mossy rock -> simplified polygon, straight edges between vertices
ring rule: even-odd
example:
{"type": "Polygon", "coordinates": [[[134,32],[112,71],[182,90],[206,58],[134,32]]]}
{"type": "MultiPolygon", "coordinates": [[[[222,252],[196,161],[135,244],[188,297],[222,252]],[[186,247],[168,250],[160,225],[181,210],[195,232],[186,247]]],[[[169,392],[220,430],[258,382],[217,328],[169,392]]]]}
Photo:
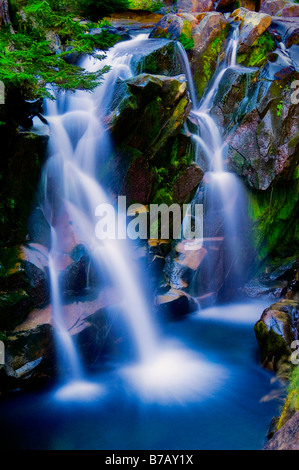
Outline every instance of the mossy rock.
{"type": "Polygon", "coordinates": [[[283,363],[288,363],[292,352],[291,348],[292,342],[298,337],[299,329],[299,303],[289,300],[284,300],[272,305],[267,309],[263,313],[260,320],[255,324],[255,332],[261,351],[261,357],[263,365],[269,369],[277,371],[279,368],[283,367],[283,363]]]}
{"type": "Polygon", "coordinates": [[[217,30],[212,36],[210,41],[206,47],[198,53],[195,50],[191,61],[191,65],[193,73],[196,90],[199,98],[202,96],[205,90],[208,83],[212,77],[217,67],[219,57],[224,50],[224,48],[229,31],[230,28],[228,24],[225,24],[223,29],[217,30]]]}

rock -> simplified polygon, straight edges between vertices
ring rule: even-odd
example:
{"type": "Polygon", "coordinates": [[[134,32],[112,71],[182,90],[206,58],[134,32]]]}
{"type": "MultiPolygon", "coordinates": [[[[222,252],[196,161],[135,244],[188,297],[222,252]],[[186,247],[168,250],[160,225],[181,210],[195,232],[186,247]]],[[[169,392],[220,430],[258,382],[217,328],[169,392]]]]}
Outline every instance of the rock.
{"type": "Polygon", "coordinates": [[[269,28],[269,32],[276,38],[278,42],[282,42],[288,48],[295,44],[295,45],[299,43],[299,18],[280,18],[276,17],[272,19],[272,22],[269,28]]]}
{"type": "Polygon", "coordinates": [[[211,0],[177,0],[176,10],[178,13],[183,12],[198,12],[209,11],[213,11],[213,1],[211,0]]]}
{"type": "Polygon", "coordinates": [[[182,17],[175,14],[167,14],[160,20],[149,37],[156,38],[160,37],[174,40],[178,40],[180,37],[184,27],[184,20],[182,17]]]}
{"type": "Polygon", "coordinates": [[[267,444],[264,448],[264,450],[275,450],[273,451],[282,450],[299,450],[299,411],[297,411],[286,423],[279,431],[275,433],[273,437],[267,444]]]}
{"type": "Polygon", "coordinates": [[[138,151],[142,152],[145,158],[154,159],[157,154],[163,147],[169,138],[174,137],[182,127],[190,111],[191,105],[187,92],[186,82],[184,76],[174,77],[170,78],[162,76],[155,76],[147,74],[143,74],[126,81],[126,94],[119,105],[111,112],[112,134],[117,144],[121,141],[126,141],[126,144],[138,151]]]}
{"type": "Polygon", "coordinates": [[[164,319],[171,320],[178,320],[189,314],[198,311],[198,304],[192,297],[181,291],[171,289],[167,294],[158,296],[157,299],[158,308],[158,312],[164,319]]]}
{"type": "Polygon", "coordinates": [[[283,7],[281,11],[277,13],[277,16],[288,17],[299,17],[299,5],[294,3],[290,4],[287,4],[283,7]]]}
{"type": "Polygon", "coordinates": [[[141,156],[134,161],[128,171],[124,180],[123,185],[121,190],[121,194],[125,194],[127,196],[129,204],[135,203],[146,204],[151,200],[151,196],[153,193],[153,186],[155,182],[155,174],[149,163],[145,158],[141,156]]]}
{"type": "Polygon", "coordinates": [[[296,136],[298,127],[299,115],[298,108],[290,103],[287,88],[274,81],[271,85],[267,85],[264,94],[262,85],[260,89],[260,102],[243,118],[234,134],[229,137],[228,141],[230,146],[228,154],[229,167],[241,175],[245,176],[249,186],[265,191],[279,175],[283,174],[288,177],[292,168],[296,166],[298,151],[298,145],[296,136]]]}
{"type": "Polygon", "coordinates": [[[0,238],[3,247],[7,242],[10,246],[14,246],[23,243],[28,232],[28,219],[33,203],[36,192],[37,185],[40,177],[41,166],[45,158],[47,144],[49,138],[48,134],[42,135],[31,132],[24,132],[6,133],[5,139],[3,139],[3,146],[2,150],[3,158],[0,164],[0,170],[2,177],[0,220],[5,221],[0,223],[0,238]],[[16,184],[16,174],[18,177],[18,184],[16,184]],[[24,187],[26,190],[24,194],[24,187]]]}
{"type": "Polygon", "coordinates": [[[174,198],[176,202],[182,204],[190,202],[190,198],[201,182],[205,173],[202,170],[198,165],[194,164],[194,165],[187,167],[185,171],[179,175],[177,179],[174,184],[174,198]]]}
{"type": "Polygon", "coordinates": [[[183,68],[180,59],[180,54],[177,46],[175,42],[162,39],[160,41],[156,40],[147,42],[139,56],[136,54],[132,60],[132,68],[136,74],[146,73],[155,75],[176,76],[183,73],[183,68]]]}
{"type": "Polygon", "coordinates": [[[50,301],[49,282],[49,278],[48,273],[31,263],[27,261],[23,261],[22,265],[26,273],[29,285],[28,284],[27,291],[28,295],[29,295],[32,308],[45,306],[50,301]]]}
{"type": "Polygon", "coordinates": [[[284,280],[278,280],[273,281],[267,280],[252,280],[245,284],[244,288],[242,289],[247,296],[253,298],[265,298],[278,299],[282,297],[286,292],[288,283],[284,280]]]}
{"type": "Polygon", "coordinates": [[[284,6],[286,2],[285,0],[263,0],[261,6],[260,12],[263,13],[267,14],[271,16],[276,16],[276,15],[284,6]]]}
{"type": "Polygon", "coordinates": [[[8,374],[17,378],[22,376],[26,377],[29,371],[31,373],[34,368],[38,366],[45,355],[51,348],[53,351],[54,341],[54,333],[53,328],[49,325],[43,324],[45,325],[39,325],[26,331],[15,332],[7,337],[5,344],[6,361],[5,368],[8,374]],[[28,365],[33,365],[34,362],[34,367],[29,369],[28,365]]]}
{"type": "Polygon", "coordinates": [[[198,17],[199,24],[193,31],[192,35],[194,42],[194,50],[191,59],[191,67],[198,96],[201,97],[208,83],[216,69],[218,61],[218,58],[223,49],[230,28],[228,22],[221,13],[211,12],[213,13],[204,13],[198,17]]]}
{"type": "Polygon", "coordinates": [[[231,17],[235,21],[241,22],[240,30],[239,47],[239,53],[243,53],[247,51],[249,47],[253,45],[256,40],[268,29],[272,22],[271,16],[264,13],[259,13],[250,11],[244,8],[239,8],[232,13],[231,17]]]}
{"type": "Polygon", "coordinates": [[[224,13],[232,12],[236,9],[242,7],[246,8],[249,10],[255,11],[256,5],[256,1],[254,0],[220,0],[218,1],[217,2],[216,11],[224,13]]]}
{"type": "Polygon", "coordinates": [[[263,366],[271,370],[277,370],[281,361],[288,361],[292,352],[291,347],[292,342],[298,339],[299,329],[299,305],[297,302],[289,300],[283,300],[272,305],[264,311],[261,318],[255,325],[255,333],[260,347],[263,366]]]}
{"type": "Polygon", "coordinates": [[[226,70],[221,81],[217,92],[214,99],[214,103],[211,112],[223,129],[225,129],[225,133],[229,133],[238,118],[237,116],[242,113],[241,107],[244,99],[248,94],[248,91],[255,82],[259,74],[259,70],[257,69],[242,67],[244,68],[230,68],[226,70]]]}
{"type": "Polygon", "coordinates": [[[30,303],[30,299],[27,293],[23,289],[20,289],[7,292],[0,292],[0,328],[3,330],[8,330],[12,329],[17,325],[21,323],[26,317],[29,312],[31,307],[30,303]]]}

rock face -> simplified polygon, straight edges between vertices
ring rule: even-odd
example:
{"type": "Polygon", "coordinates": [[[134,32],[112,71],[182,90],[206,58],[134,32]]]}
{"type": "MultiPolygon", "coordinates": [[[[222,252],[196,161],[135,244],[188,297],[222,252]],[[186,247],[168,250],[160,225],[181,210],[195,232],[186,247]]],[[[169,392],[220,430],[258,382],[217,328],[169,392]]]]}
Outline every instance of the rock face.
{"type": "Polygon", "coordinates": [[[113,174],[113,178],[107,177],[107,185],[113,183],[110,190],[117,194],[126,195],[130,203],[148,204],[152,202],[185,202],[203,178],[201,170],[189,167],[192,160],[192,146],[189,137],[185,136],[180,132],[192,106],[187,89],[185,76],[171,77],[143,74],[134,78],[120,83],[113,100],[109,119],[112,135],[116,144],[115,156],[108,164],[107,175],[113,174]],[[190,181],[186,181],[186,174],[190,176],[190,181]]]}
{"type": "Polygon", "coordinates": [[[273,437],[264,448],[264,450],[299,450],[299,411],[297,411],[291,419],[287,421],[287,422],[279,431],[275,433],[273,437]]]}
{"type": "Polygon", "coordinates": [[[264,366],[271,370],[277,370],[280,362],[283,361],[287,362],[292,352],[291,348],[292,342],[299,338],[299,305],[297,302],[288,300],[283,300],[272,305],[264,311],[261,318],[255,326],[255,332],[261,351],[262,361],[264,366]]]}

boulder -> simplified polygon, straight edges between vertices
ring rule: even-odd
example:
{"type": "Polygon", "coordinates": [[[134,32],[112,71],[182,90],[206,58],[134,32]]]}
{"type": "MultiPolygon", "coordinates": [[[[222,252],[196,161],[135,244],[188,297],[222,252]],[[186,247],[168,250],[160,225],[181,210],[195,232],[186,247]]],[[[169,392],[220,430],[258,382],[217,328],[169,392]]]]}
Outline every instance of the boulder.
{"type": "Polygon", "coordinates": [[[290,4],[288,2],[277,14],[277,16],[288,17],[299,17],[299,5],[294,3],[290,4]]]}
{"type": "Polygon", "coordinates": [[[197,302],[193,298],[182,291],[171,289],[165,294],[157,297],[158,312],[160,316],[164,319],[169,320],[179,320],[185,316],[198,310],[198,306],[197,302]]]}
{"type": "Polygon", "coordinates": [[[176,10],[178,13],[183,12],[198,12],[209,11],[213,11],[213,0],[177,0],[176,10]]]}
{"type": "Polygon", "coordinates": [[[275,433],[272,439],[266,445],[263,450],[270,450],[274,451],[283,450],[299,450],[299,411],[297,411],[284,425],[279,431],[275,433]]]}
{"type": "Polygon", "coordinates": [[[260,347],[263,366],[271,370],[277,370],[282,362],[288,362],[292,352],[291,345],[298,338],[299,330],[299,304],[291,300],[283,300],[272,305],[267,309],[263,313],[260,320],[255,324],[255,333],[260,347]]]}
{"type": "Polygon", "coordinates": [[[264,13],[259,13],[250,11],[244,8],[239,8],[232,13],[231,17],[234,21],[241,22],[240,28],[239,49],[239,53],[245,53],[264,32],[268,29],[271,24],[272,20],[271,16],[264,13]]]}
{"type": "Polygon", "coordinates": [[[271,16],[276,16],[276,15],[279,11],[283,9],[284,5],[286,4],[286,0],[263,0],[261,6],[260,12],[263,13],[267,14],[271,16]]]}
{"type": "Polygon", "coordinates": [[[180,55],[176,43],[172,41],[161,39],[162,40],[148,41],[143,47],[139,57],[138,53],[134,55],[131,66],[135,73],[136,74],[146,73],[155,75],[176,76],[181,74],[184,72],[180,60],[180,55]]]}
{"type": "Polygon", "coordinates": [[[172,77],[156,76],[147,74],[143,74],[125,81],[125,95],[119,104],[114,103],[114,108],[111,113],[110,121],[112,134],[117,144],[125,141],[127,145],[138,151],[143,153],[145,158],[153,159],[165,145],[168,139],[175,136],[182,127],[189,113],[191,107],[191,103],[187,92],[187,88],[185,76],[172,77]]]}
{"type": "Polygon", "coordinates": [[[160,37],[174,40],[178,40],[180,37],[184,27],[184,21],[183,17],[175,14],[167,14],[159,21],[149,37],[156,38],[160,37]]]}

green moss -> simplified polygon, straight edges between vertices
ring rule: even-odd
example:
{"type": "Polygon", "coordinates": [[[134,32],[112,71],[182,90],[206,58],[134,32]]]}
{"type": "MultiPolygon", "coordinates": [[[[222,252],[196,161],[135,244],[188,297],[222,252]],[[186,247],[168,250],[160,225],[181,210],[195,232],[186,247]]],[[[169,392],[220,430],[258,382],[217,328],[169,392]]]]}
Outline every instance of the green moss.
{"type": "Polygon", "coordinates": [[[128,7],[133,10],[143,10],[151,12],[156,12],[160,10],[165,5],[160,1],[162,0],[128,0],[128,7]]]}
{"type": "Polygon", "coordinates": [[[274,358],[274,367],[282,357],[287,357],[291,354],[288,346],[284,338],[272,330],[273,329],[268,330],[267,326],[261,321],[255,325],[255,332],[258,342],[260,346],[262,362],[266,364],[271,363],[274,358]]]}
{"type": "Polygon", "coordinates": [[[265,63],[267,59],[267,54],[274,51],[276,47],[275,43],[268,31],[266,31],[256,40],[246,53],[238,54],[237,61],[242,64],[249,67],[262,67],[265,63]]]}
{"type": "Polygon", "coordinates": [[[278,431],[295,412],[299,411],[299,365],[293,369],[290,375],[289,381],[289,385],[287,389],[288,394],[280,417],[276,428],[278,431]]]}
{"type": "Polygon", "coordinates": [[[192,27],[190,22],[185,20],[182,32],[180,36],[179,40],[183,46],[187,51],[192,50],[194,47],[194,40],[192,36],[192,27]]]}
{"type": "Polygon", "coordinates": [[[259,262],[261,266],[269,260],[278,257],[286,257],[299,253],[299,234],[297,229],[296,231],[298,216],[298,199],[299,189],[298,166],[291,180],[285,181],[281,180],[265,191],[260,191],[248,190],[248,199],[249,215],[252,221],[252,239],[259,262]]]}
{"type": "Polygon", "coordinates": [[[194,79],[199,98],[202,96],[208,83],[216,69],[219,56],[223,48],[224,41],[225,41],[229,30],[229,26],[226,26],[214,40],[210,43],[206,49],[200,56],[195,58],[196,68],[194,79]]]}

